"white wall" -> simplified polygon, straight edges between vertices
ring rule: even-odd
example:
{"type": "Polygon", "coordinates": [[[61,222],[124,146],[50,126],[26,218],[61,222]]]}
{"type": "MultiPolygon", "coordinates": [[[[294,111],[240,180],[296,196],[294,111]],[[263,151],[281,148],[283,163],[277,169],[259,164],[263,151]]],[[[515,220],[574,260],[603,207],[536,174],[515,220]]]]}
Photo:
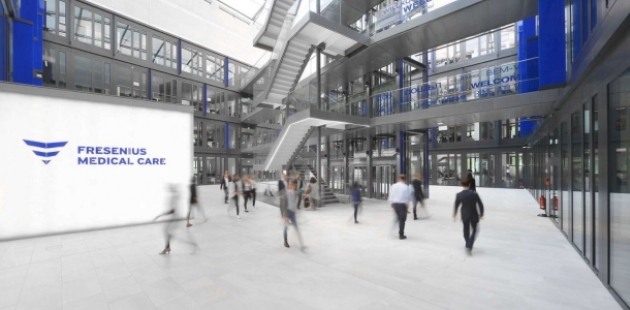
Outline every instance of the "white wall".
{"type": "Polygon", "coordinates": [[[182,38],[186,40],[248,64],[253,65],[262,55],[265,51],[253,47],[253,33],[247,24],[233,17],[219,8],[219,3],[213,0],[211,4],[203,0],[85,0],[137,21],[182,38]]]}
{"type": "Polygon", "coordinates": [[[178,202],[180,215],[184,214],[188,197],[187,186],[191,173],[191,157],[192,114],[188,112],[179,112],[128,106],[0,92],[0,200],[0,240],[35,235],[149,222],[159,213],[165,210],[170,196],[166,189],[168,184],[177,184],[181,195],[178,202]],[[79,146],[145,148],[146,156],[124,155],[88,155],[78,154],[79,146]],[[91,165],[79,164],[78,158],[87,156],[114,157],[128,157],[135,165],[91,165]],[[44,142],[68,142],[64,147],[51,149],[29,146],[22,139],[44,142]],[[139,165],[139,158],[163,158],[165,165],[139,165]],[[59,151],[58,155],[48,158],[39,157],[33,151],[59,151]],[[46,165],[42,160],[51,160],[46,165]]]}

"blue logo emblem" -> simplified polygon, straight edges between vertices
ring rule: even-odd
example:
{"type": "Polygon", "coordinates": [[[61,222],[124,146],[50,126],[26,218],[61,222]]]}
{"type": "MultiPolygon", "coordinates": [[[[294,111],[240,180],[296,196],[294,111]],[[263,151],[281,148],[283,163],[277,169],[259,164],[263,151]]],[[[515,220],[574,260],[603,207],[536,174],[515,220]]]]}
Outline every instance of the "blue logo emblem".
{"type": "Polygon", "coordinates": [[[32,150],[36,156],[43,157],[42,161],[46,164],[46,165],[50,163],[51,159],[48,159],[56,156],[61,151],[57,150],[50,150],[55,149],[63,148],[68,142],[40,142],[28,140],[24,139],[23,141],[29,146],[35,148],[43,150],[32,150]]]}

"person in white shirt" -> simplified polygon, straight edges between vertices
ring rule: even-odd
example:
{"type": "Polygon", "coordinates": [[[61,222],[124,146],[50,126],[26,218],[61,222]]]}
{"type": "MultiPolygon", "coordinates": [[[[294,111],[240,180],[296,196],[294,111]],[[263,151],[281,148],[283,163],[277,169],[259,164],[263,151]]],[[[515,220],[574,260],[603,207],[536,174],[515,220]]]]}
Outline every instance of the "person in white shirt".
{"type": "MultiPolygon", "coordinates": [[[[230,196],[231,198],[234,202],[236,209],[236,214],[238,219],[240,219],[239,196],[243,195],[242,194],[243,187],[242,183],[239,179],[239,175],[235,174],[232,179],[232,183],[230,183],[230,196]]],[[[228,209],[229,211],[229,206],[228,209]]]]}
{"type": "Polygon", "coordinates": [[[390,187],[389,197],[388,200],[396,213],[399,226],[399,239],[403,240],[407,238],[404,233],[405,225],[406,220],[408,211],[408,204],[410,196],[409,186],[406,183],[406,176],[401,174],[398,178],[398,182],[390,187]]]}

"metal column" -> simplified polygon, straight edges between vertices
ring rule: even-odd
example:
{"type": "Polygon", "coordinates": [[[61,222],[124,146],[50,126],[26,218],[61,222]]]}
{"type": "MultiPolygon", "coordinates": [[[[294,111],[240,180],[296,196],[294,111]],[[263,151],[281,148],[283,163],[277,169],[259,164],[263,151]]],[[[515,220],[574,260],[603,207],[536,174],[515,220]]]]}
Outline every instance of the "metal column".
{"type": "Polygon", "coordinates": [[[322,176],[321,157],[321,133],[322,127],[318,127],[317,130],[317,136],[316,157],[316,162],[317,180],[318,192],[320,196],[320,207],[322,202],[321,181],[323,180],[322,176]]]}

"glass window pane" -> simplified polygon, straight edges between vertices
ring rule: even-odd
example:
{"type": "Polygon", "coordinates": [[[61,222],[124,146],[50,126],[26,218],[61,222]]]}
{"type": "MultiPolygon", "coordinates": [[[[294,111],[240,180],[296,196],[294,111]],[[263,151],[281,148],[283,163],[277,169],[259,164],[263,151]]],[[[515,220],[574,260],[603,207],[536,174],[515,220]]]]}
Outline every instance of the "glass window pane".
{"type": "Polygon", "coordinates": [[[104,34],[103,39],[104,43],[103,47],[107,50],[110,50],[111,48],[111,20],[108,18],[104,18],[104,34]]]}
{"type": "Polygon", "coordinates": [[[103,93],[103,63],[100,61],[93,60],[93,88],[95,93],[103,93]]]}
{"type": "Polygon", "coordinates": [[[102,47],[102,19],[101,15],[95,13],[94,18],[94,45],[98,47],[102,47]]]}
{"type": "Polygon", "coordinates": [[[608,167],[609,175],[608,185],[610,192],[609,201],[610,207],[610,284],[626,303],[630,303],[630,254],[630,241],[628,232],[630,228],[630,208],[627,207],[630,200],[630,188],[628,180],[630,161],[630,136],[625,122],[627,117],[625,113],[630,106],[630,70],[628,70],[610,84],[609,89],[608,125],[609,153],[608,167]]]}
{"type": "Polygon", "coordinates": [[[582,190],[583,190],[583,176],[582,153],[582,127],[581,112],[575,112],[572,116],[572,183],[573,233],[573,241],[580,251],[584,252],[584,246],[583,242],[584,234],[584,227],[583,222],[584,218],[582,190]]]}
{"type": "Polygon", "coordinates": [[[66,35],[66,5],[65,1],[59,1],[59,35],[63,37],[67,36],[66,35]]]}
{"type": "Polygon", "coordinates": [[[92,12],[77,6],[75,6],[75,20],[74,18],[75,26],[75,40],[88,44],[92,44],[93,29],[92,18],[92,12]]]}
{"type": "Polygon", "coordinates": [[[75,55],[74,59],[75,89],[83,91],[92,91],[92,64],[91,59],[75,55]]]}
{"type": "Polygon", "coordinates": [[[46,0],[45,8],[46,12],[45,26],[44,30],[51,33],[56,34],[56,25],[57,19],[56,0],[46,0]]]}
{"type": "Polygon", "coordinates": [[[130,27],[128,25],[121,23],[117,23],[117,48],[119,53],[126,55],[131,56],[131,44],[132,36],[130,27]]]}
{"type": "Polygon", "coordinates": [[[160,65],[164,65],[164,51],[165,53],[164,41],[160,38],[156,37],[152,37],[152,62],[160,65]]]}
{"type": "Polygon", "coordinates": [[[192,73],[192,68],[191,70],[192,62],[192,51],[186,48],[182,48],[182,70],[183,72],[192,73]]]}

